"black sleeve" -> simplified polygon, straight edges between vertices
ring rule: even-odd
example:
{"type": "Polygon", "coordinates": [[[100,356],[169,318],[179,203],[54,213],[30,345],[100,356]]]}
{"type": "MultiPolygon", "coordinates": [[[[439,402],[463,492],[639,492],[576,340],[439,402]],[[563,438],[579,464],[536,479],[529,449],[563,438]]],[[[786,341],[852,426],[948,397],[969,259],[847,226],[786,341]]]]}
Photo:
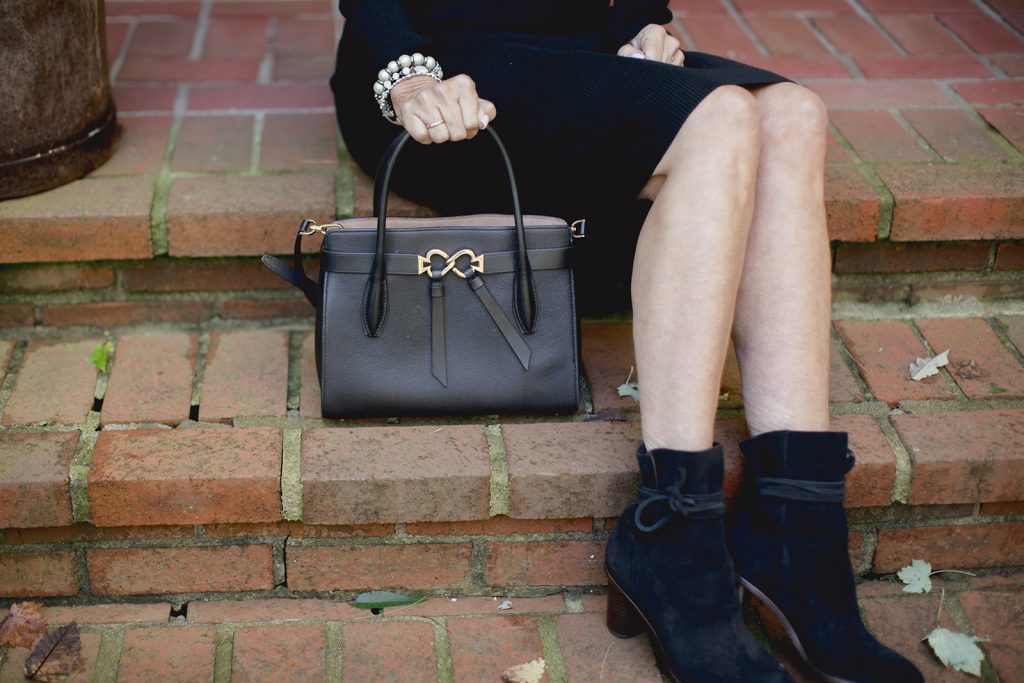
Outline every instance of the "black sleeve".
{"type": "Polygon", "coordinates": [[[607,47],[611,50],[615,50],[627,43],[645,26],[649,24],[667,24],[671,22],[673,17],[672,12],[667,8],[668,0],[615,0],[612,10],[608,35],[610,43],[607,47]]]}
{"type": "Polygon", "coordinates": [[[389,61],[395,60],[402,54],[411,54],[415,52],[427,53],[430,41],[413,30],[412,24],[400,0],[339,0],[339,9],[345,20],[344,32],[357,40],[365,50],[369,60],[379,72],[389,61]]]}

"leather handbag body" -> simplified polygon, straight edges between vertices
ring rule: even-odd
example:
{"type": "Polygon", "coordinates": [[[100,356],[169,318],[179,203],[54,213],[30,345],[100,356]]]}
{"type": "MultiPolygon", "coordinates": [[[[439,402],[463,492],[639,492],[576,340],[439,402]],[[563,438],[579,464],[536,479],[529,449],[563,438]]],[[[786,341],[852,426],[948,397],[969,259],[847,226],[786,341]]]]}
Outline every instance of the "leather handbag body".
{"type": "Polygon", "coordinates": [[[298,229],[292,267],[269,254],[262,258],[268,268],[301,289],[316,309],[315,347],[323,417],[330,418],[575,412],[579,406],[579,335],[571,259],[575,230],[562,218],[522,214],[511,161],[493,126],[487,129],[502,155],[511,192],[513,214],[481,214],[424,218],[386,217],[391,173],[409,134],[403,131],[387,149],[376,171],[373,217],[338,220],[324,227],[304,220],[298,229]],[[323,231],[318,283],[304,273],[300,251],[301,237],[323,231]]]}

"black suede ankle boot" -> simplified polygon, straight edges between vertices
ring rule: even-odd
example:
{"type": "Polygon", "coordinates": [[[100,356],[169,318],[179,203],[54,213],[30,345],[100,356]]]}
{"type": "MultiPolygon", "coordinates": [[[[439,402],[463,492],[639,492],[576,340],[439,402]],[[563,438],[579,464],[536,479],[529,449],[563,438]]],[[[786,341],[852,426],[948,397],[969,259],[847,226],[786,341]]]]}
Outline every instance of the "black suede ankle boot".
{"type": "Polygon", "coordinates": [[[648,452],[641,444],[637,454],[643,481],[636,502],[626,508],[611,534],[606,548],[606,570],[609,582],[607,621],[610,632],[623,639],[647,630],[661,670],[674,681],[695,683],[752,682],[790,683],[794,681],[774,657],[760,647],[742,620],[733,569],[724,538],[722,482],[724,473],[722,446],[716,442],[710,450],[691,452],[658,449],[648,452]]]}
{"type": "Polygon", "coordinates": [[[854,579],[848,553],[848,531],[843,502],[845,474],[854,466],[854,456],[847,446],[847,432],[810,432],[783,430],[764,433],[739,443],[745,458],[744,491],[728,536],[739,582],[779,618],[801,656],[832,683],[913,683],[924,679],[912,663],[877,641],[864,625],[858,610],[854,579]]]}

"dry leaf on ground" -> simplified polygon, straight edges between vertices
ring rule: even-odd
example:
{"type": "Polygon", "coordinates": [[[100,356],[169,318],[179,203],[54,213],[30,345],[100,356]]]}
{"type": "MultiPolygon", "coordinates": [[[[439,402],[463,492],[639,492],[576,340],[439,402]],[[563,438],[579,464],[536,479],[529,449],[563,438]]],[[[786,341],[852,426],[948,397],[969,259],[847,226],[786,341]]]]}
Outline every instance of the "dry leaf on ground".
{"type": "Polygon", "coordinates": [[[546,665],[544,658],[539,658],[529,662],[511,667],[501,674],[501,679],[507,683],[539,683],[543,676],[546,665]]]}
{"type": "Polygon", "coordinates": [[[933,375],[938,374],[938,368],[947,365],[948,361],[949,348],[941,353],[933,357],[927,358],[918,357],[915,362],[909,365],[910,378],[916,382],[933,375]]]}
{"type": "Polygon", "coordinates": [[[39,640],[26,658],[23,669],[25,677],[32,680],[48,682],[62,681],[73,672],[84,669],[84,663],[81,657],[81,640],[76,622],[73,621],[67,625],[49,633],[39,640]]]}
{"type": "Polygon", "coordinates": [[[46,633],[46,622],[44,616],[38,611],[44,606],[39,603],[31,602],[18,602],[11,605],[8,613],[0,624],[0,646],[7,644],[13,647],[31,648],[34,642],[46,633]]]}
{"type": "Polygon", "coordinates": [[[981,677],[981,664],[984,659],[984,652],[975,644],[986,639],[951,631],[944,628],[935,628],[926,638],[934,653],[946,667],[981,677]]]}

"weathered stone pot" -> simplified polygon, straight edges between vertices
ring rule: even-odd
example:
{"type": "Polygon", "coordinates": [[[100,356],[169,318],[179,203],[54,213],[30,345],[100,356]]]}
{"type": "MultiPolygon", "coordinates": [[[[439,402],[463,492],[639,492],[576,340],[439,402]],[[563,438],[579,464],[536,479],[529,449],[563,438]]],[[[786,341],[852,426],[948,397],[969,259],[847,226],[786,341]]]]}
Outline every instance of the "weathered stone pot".
{"type": "Polygon", "coordinates": [[[22,196],[55,187],[85,175],[106,161],[112,153],[117,131],[117,122],[108,79],[104,28],[105,16],[103,0],[4,0],[0,14],[0,183],[0,199],[22,196]]]}

